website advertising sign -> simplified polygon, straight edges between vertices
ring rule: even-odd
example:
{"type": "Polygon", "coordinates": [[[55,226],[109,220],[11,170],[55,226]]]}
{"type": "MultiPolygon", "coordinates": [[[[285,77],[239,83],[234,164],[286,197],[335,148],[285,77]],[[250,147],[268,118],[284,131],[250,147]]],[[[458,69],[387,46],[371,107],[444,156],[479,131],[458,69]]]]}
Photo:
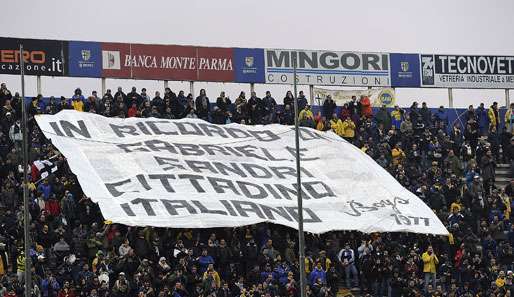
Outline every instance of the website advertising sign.
{"type": "Polygon", "coordinates": [[[514,56],[492,56],[470,55],[445,55],[423,54],[421,57],[421,67],[422,87],[462,88],[499,88],[503,89],[508,88],[514,88],[514,56]]]}
{"type": "Polygon", "coordinates": [[[101,77],[102,71],[102,60],[101,43],[97,42],[69,41],[68,46],[68,72],[69,76],[86,77],[101,77]]]}
{"type": "Polygon", "coordinates": [[[419,54],[410,54],[390,53],[391,73],[391,85],[394,87],[420,87],[420,59],[419,54]]]}
{"type": "Polygon", "coordinates": [[[6,38],[0,38],[0,74],[20,74],[19,61],[19,47],[22,43],[24,48],[23,56],[26,75],[59,76],[66,76],[66,71],[65,62],[67,55],[67,41],[28,39],[6,38]]]}
{"type": "MultiPolygon", "coordinates": [[[[298,222],[297,196],[294,141],[294,127],[276,124],[252,126],[234,124],[216,125],[197,119],[170,120],[151,118],[110,118],[90,113],[65,110],[55,115],[40,115],[35,119],[43,132],[67,159],[71,170],[76,174],[84,193],[99,205],[105,219],[126,225],[183,228],[233,227],[268,222],[297,228],[298,222]]],[[[424,202],[405,188],[371,158],[359,149],[333,133],[304,128],[300,130],[301,143],[303,213],[306,232],[321,233],[333,230],[357,230],[363,232],[394,232],[401,231],[444,235],[449,233],[440,220],[424,202]]]]}
{"type": "Polygon", "coordinates": [[[314,85],[355,86],[370,86],[374,87],[391,85],[389,66],[389,54],[385,53],[339,52],[329,51],[295,50],[279,49],[265,49],[265,73],[266,83],[281,84],[293,84],[293,61],[297,60],[297,80],[299,84],[314,85]]]}

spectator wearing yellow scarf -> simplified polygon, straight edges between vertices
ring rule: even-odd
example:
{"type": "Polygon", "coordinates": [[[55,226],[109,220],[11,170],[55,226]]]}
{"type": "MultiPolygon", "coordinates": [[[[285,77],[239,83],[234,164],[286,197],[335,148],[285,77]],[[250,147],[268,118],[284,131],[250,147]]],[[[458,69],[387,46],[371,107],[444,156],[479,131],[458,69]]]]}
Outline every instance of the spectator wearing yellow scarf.
{"type": "Polygon", "coordinates": [[[514,134],[514,103],[511,103],[509,108],[505,114],[505,125],[507,129],[509,132],[514,134]]]}
{"type": "Polygon", "coordinates": [[[343,124],[341,120],[339,119],[335,113],[334,113],[331,120],[330,121],[330,128],[331,128],[333,132],[342,137],[344,136],[343,128],[343,124]]]}
{"type": "Polygon", "coordinates": [[[351,141],[355,136],[355,132],[356,126],[354,122],[349,118],[346,118],[344,122],[342,123],[343,137],[348,140],[351,141]]]}

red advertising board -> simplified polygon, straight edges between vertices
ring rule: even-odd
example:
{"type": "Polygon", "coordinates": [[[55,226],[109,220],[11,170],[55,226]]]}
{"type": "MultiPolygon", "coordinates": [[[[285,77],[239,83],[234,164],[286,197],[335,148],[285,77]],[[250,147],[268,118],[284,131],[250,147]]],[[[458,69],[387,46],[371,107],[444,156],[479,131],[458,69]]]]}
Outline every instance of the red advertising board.
{"type": "Polygon", "coordinates": [[[202,48],[190,46],[133,44],[102,43],[103,72],[102,73],[104,77],[143,79],[166,80],[197,81],[224,81],[229,82],[234,80],[234,74],[232,61],[233,57],[233,50],[229,48],[202,48]]]}
{"type": "Polygon", "coordinates": [[[125,78],[131,78],[132,76],[130,67],[125,67],[123,60],[126,55],[130,55],[130,44],[120,43],[102,43],[102,77],[125,78]]]}
{"type": "Polygon", "coordinates": [[[131,55],[125,56],[124,61],[125,66],[131,67],[133,73],[132,77],[139,79],[152,79],[185,80],[196,80],[197,76],[196,65],[196,48],[188,46],[164,45],[131,44],[131,55]]]}
{"type": "Polygon", "coordinates": [[[233,48],[218,48],[198,47],[198,80],[203,81],[211,81],[230,82],[234,81],[233,58],[233,48]]]}

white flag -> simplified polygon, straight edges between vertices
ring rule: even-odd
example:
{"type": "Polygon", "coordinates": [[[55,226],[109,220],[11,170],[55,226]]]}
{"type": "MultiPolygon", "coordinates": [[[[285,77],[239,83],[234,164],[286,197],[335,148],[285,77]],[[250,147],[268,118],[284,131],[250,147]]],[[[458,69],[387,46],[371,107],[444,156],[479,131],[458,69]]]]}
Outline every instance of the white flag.
{"type": "MultiPolygon", "coordinates": [[[[294,138],[294,127],[274,124],[265,126],[216,125],[197,119],[172,120],[149,118],[108,118],[94,114],[65,110],[55,115],[40,115],[35,118],[43,132],[67,159],[71,170],[76,174],[85,194],[98,203],[105,218],[113,222],[134,226],[148,226],[186,228],[231,227],[268,222],[296,228],[298,223],[294,138]]],[[[416,196],[403,187],[386,171],[362,151],[331,132],[321,132],[302,127],[300,140],[302,192],[306,232],[321,233],[333,230],[356,230],[364,232],[379,232],[402,231],[436,234],[448,234],[447,230],[431,209],[416,196]]]]}
{"type": "Polygon", "coordinates": [[[35,172],[36,176],[42,179],[43,179],[47,178],[50,174],[56,172],[58,169],[57,165],[52,162],[49,160],[37,160],[33,162],[33,173],[35,172]]]}

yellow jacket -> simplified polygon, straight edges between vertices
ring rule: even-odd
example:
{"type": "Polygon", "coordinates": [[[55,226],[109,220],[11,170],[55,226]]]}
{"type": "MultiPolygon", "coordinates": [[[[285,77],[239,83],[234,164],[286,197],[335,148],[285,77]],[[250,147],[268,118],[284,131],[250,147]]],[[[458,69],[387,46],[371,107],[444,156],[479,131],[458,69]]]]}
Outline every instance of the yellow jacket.
{"type": "MultiPolygon", "coordinates": [[[[221,286],[221,280],[219,275],[218,272],[214,271],[213,272],[213,276],[216,286],[216,288],[220,288],[221,286]]],[[[208,275],[208,271],[204,272],[203,277],[204,280],[207,279],[208,275]]]]}
{"type": "Polygon", "coordinates": [[[428,252],[424,252],[422,255],[422,259],[424,264],[423,268],[423,272],[436,273],[436,266],[439,262],[437,257],[434,252],[432,255],[429,255],[428,252]]]}
{"type": "Polygon", "coordinates": [[[321,131],[323,131],[325,128],[325,122],[323,120],[319,120],[316,125],[316,130],[321,131]]]}
{"type": "Polygon", "coordinates": [[[73,109],[77,111],[82,111],[80,112],[84,111],[84,103],[80,100],[73,100],[71,104],[72,104],[73,109]]]}
{"type": "Polygon", "coordinates": [[[391,117],[394,119],[399,121],[400,119],[401,121],[401,117],[402,115],[400,110],[393,110],[391,113],[391,117]]]}
{"type": "Polygon", "coordinates": [[[462,204],[461,203],[453,202],[452,204],[451,202],[450,211],[451,212],[453,212],[454,209],[457,208],[459,212],[460,210],[461,212],[462,206],[462,204]]]}
{"type": "Polygon", "coordinates": [[[92,262],[92,269],[93,273],[96,273],[97,272],[97,268],[99,263],[99,258],[97,257],[95,257],[92,262]]]}
{"type": "Polygon", "coordinates": [[[24,254],[20,254],[17,258],[17,271],[24,272],[25,270],[25,256],[24,254]]]}
{"type": "Polygon", "coordinates": [[[505,125],[508,129],[512,129],[514,126],[514,112],[512,108],[510,108],[506,111],[505,116],[505,125]]]}
{"type": "Polygon", "coordinates": [[[504,194],[503,193],[501,198],[506,208],[504,211],[504,217],[508,219],[510,219],[510,215],[512,210],[511,207],[511,202],[508,196],[504,194]]]}
{"type": "Polygon", "coordinates": [[[3,261],[0,257],[0,277],[1,277],[6,274],[6,271],[3,265],[3,261]]]}
{"type": "Polygon", "coordinates": [[[342,123],[342,125],[343,137],[352,138],[355,136],[355,130],[356,126],[354,122],[352,120],[348,119],[342,123]]]}
{"type": "Polygon", "coordinates": [[[29,190],[30,191],[34,191],[36,190],[36,186],[35,186],[34,182],[28,182],[27,187],[29,190]]]}
{"type": "Polygon", "coordinates": [[[489,108],[488,111],[488,116],[490,124],[490,127],[496,127],[496,118],[493,108],[489,108]]]}
{"type": "Polygon", "coordinates": [[[312,271],[315,265],[313,260],[309,257],[305,257],[304,261],[305,263],[305,272],[308,274],[312,271]]]}
{"type": "Polygon", "coordinates": [[[406,156],[402,149],[393,148],[391,152],[392,157],[392,161],[393,165],[398,165],[403,158],[406,156]]]}
{"type": "Polygon", "coordinates": [[[327,257],[326,259],[325,257],[325,263],[323,263],[321,259],[317,259],[321,262],[322,262],[322,267],[323,265],[324,264],[324,268],[323,266],[325,272],[328,272],[332,264],[331,260],[327,257]]]}
{"type": "Polygon", "coordinates": [[[330,125],[333,132],[340,136],[343,136],[343,124],[341,120],[339,119],[333,119],[331,120],[330,121],[330,125]]]}
{"type": "Polygon", "coordinates": [[[498,288],[501,288],[505,286],[505,278],[501,279],[503,278],[497,278],[495,282],[495,283],[498,288]]]}
{"type": "Polygon", "coordinates": [[[313,114],[311,110],[306,110],[304,109],[299,112],[299,120],[310,119],[308,118],[313,119],[313,114]]]}
{"type": "Polygon", "coordinates": [[[452,233],[449,233],[448,236],[448,241],[449,245],[453,245],[455,244],[455,240],[454,237],[452,233]]]}

